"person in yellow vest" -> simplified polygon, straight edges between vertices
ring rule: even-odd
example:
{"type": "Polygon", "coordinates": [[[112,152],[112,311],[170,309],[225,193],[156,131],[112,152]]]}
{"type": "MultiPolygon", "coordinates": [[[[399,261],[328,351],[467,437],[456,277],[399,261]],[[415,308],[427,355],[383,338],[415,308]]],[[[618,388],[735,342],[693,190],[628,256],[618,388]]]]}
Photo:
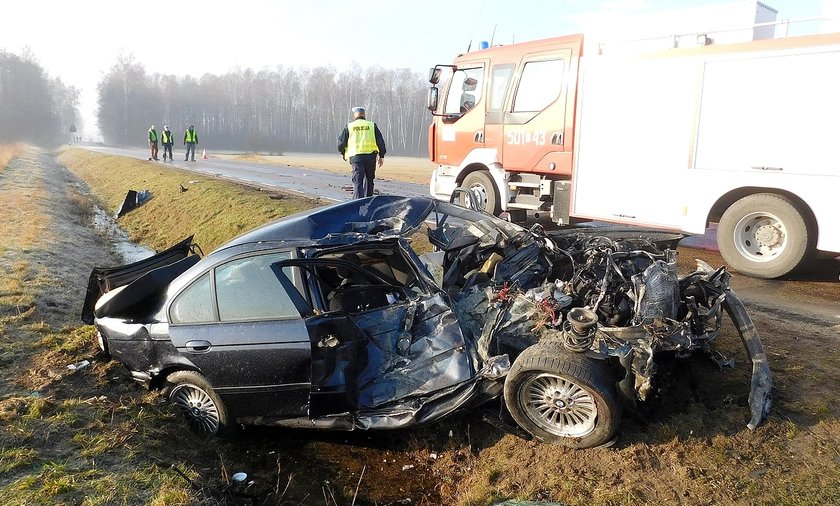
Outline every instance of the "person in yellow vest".
{"type": "Polygon", "coordinates": [[[365,119],[365,107],[352,107],[354,120],[348,124],[340,134],[338,149],[345,160],[349,160],[352,169],[353,197],[355,199],[373,196],[375,172],[376,168],[383,165],[386,148],[382,135],[375,123],[365,119]]]}
{"type": "Polygon", "coordinates": [[[148,138],[150,150],[150,156],[149,160],[158,160],[158,135],[155,129],[155,125],[151,125],[148,134],[148,138]]]}
{"type": "Polygon", "coordinates": [[[166,161],[167,157],[167,152],[170,161],[174,161],[172,153],[173,137],[172,132],[170,131],[168,126],[164,126],[164,129],[161,134],[161,142],[163,146],[164,150],[163,160],[166,161]]]}
{"type": "Polygon", "coordinates": [[[192,160],[190,161],[195,161],[195,146],[198,142],[198,136],[196,131],[195,133],[194,125],[190,125],[185,132],[184,139],[184,145],[186,146],[186,150],[185,161],[192,160]]]}

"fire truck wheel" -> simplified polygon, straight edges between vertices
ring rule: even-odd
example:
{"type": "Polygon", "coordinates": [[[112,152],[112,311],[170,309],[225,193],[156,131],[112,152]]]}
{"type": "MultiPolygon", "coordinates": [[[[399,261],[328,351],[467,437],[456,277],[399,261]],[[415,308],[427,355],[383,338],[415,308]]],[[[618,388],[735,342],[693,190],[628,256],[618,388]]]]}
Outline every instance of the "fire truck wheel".
{"type": "Polygon", "coordinates": [[[816,237],[804,213],[789,199],[781,195],[768,193],[748,195],[737,201],[724,212],[720,220],[717,232],[717,242],[724,261],[737,271],[754,277],[770,279],[788,274],[806,261],[816,242],[816,237]]]}
{"type": "Polygon", "coordinates": [[[479,203],[483,210],[493,215],[498,215],[501,211],[499,195],[490,175],[487,171],[475,171],[466,176],[461,186],[467,188],[475,194],[479,203]]]}

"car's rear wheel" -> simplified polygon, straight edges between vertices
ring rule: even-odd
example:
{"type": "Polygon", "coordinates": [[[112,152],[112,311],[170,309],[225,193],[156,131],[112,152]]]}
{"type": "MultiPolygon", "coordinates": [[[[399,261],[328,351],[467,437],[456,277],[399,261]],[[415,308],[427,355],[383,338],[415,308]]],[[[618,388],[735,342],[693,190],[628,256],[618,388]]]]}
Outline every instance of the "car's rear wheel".
{"type": "Polygon", "coordinates": [[[222,402],[209,383],[201,374],[193,371],[177,371],[167,376],[164,388],[164,394],[167,400],[179,411],[183,414],[187,421],[191,430],[197,435],[204,438],[223,435],[228,428],[228,418],[226,410],[222,402]]]}
{"type": "Polygon", "coordinates": [[[608,442],[615,432],[621,418],[621,408],[614,391],[613,375],[605,363],[587,357],[581,354],[568,352],[554,344],[538,344],[527,349],[516,359],[507,377],[504,390],[505,403],[515,421],[524,429],[541,441],[577,448],[594,447],[608,442]]]}

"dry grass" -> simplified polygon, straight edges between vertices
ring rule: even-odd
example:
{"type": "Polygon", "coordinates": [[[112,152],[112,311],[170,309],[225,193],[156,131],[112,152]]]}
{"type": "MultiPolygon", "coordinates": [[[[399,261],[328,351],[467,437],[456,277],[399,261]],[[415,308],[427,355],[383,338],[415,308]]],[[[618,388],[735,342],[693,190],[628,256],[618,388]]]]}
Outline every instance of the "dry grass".
{"type": "MultiPolygon", "coordinates": [[[[118,364],[97,359],[92,328],[61,322],[54,314],[57,300],[64,298],[79,306],[84,283],[74,290],[61,289],[62,279],[86,260],[80,251],[104,247],[78,229],[62,229],[59,223],[90,208],[79,195],[53,198],[70,184],[28,166],[26,171],[0,171],[0,211],[8,215],[27,213],[23,224],[0,226],[0,297],[0,504],[234,504],[221,493],[233,472],[248,471],[266,504],[350,504],[358,489],[358,504],[438,504],[485,505],[501,499],[550,500],[568,504],[840,504],[840,408],[835,401],[839,380],[836,330],[805,324],[796,329],[786,315],[772,315],[750,307],[768,352],[776,381],[775,406],[768,421],[756,431],[746,430],[749,369],[742,361],[737,369],[720,371],[703,360],[689,362],[647,424],[626,416],[614,448],[575,451],[524,441],[482,424],[475,413],[418,430],[370,433],[331,434],[293,431],[249,431],[241,440],[201,442],[184,433],[184,423],[133,383],[118,364]],[[28,233],[28,247],[18,246],[18,236],[26,235],[27,222],[41,230],[62,230],[60,234],[28,233]],[[90,367],[72,373],[65,365],[91,358],[90,367]],[[55,245],[53,236],[71,236],[76,246],[55,245]],[[183,473],[199,487],[194,489],[175,469],[183,473]],[[37,197],[18,201],[17,193],[37,197]],[[47,256],[41,249],[61,252],[47,256]]],[[[155,198],[120,220],[134,235],[159,248],[195,231],[205,249],[266,219],[312,205],[312,201],[271,200],[262,192],[209,179],[189,184],[197,176],[138,161],[71,150],[60,155],[112,211],[117,208],[127,188],[150,188],[155,198]],[[190,188],[178,193],[179,183],[190,188]]],[[[720,345],[725,354],[743,360],[743,349],[730,330],[720,345]]],[[[77,308],[63,310],[69,318],[77,308]]]]}
{"type": "MultiPolygon", "coordinates": [[[[252,153],[231,155],[219,154],[214,157],[241,160],[252,162],[295,167],[320,169],[341,174],[346,174],[350,172],[350,166],[348,162],[342,159],[340,155],[312,154],[266,155],[252,153]]],[[[437,165],[425,158],[394,156],[386,156],[384,165],[376,170],[376,178],[387,179],[422,184],[428,184],[433,170],[437,165]]]]}
{"type": "MultiPolygon", "coordinates": [[[[114,363],[95,362],[96,343],[92,327],[69,325],[81,300],[86,257],[80,253],[99,247],[74,220],[78,206],[86,207],[60,172],[45,170],[43,161],[49,158],[30,149],[18,153],[24,165],[0,172],[0,212],[15,219],[4,220],[0,232],[0,312],[0,504],[208,504],[204,496],[195,494],[181,477],[155,466],[152,459],[172,456],[182,439],[145,426],[164,427],[169,416],[153,399],[136,394],[128,382],[106,389],[107,382],[126,376],[114,363]],[[93,365],[75,373],[65,366],[89,358],[93,365]],[[67,234],[76,251],[59,241],[67,234]]],[[[188,470],[192,463],[179,461],[188,470]]]]}
{"type": "Polygon", "coordinates": [[[20,155],[24,151],[24,146],[20,144],[6,145],[0,144],[0,170],[6,167],[9,162],[13,159],[20,155]]]}

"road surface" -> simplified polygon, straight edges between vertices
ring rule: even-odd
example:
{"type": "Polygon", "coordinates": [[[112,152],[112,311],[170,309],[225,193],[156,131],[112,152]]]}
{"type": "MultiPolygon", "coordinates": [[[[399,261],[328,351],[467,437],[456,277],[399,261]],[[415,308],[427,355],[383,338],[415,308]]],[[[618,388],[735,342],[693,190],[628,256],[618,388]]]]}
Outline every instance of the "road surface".
{"type": "MultiPolygon", "coordinates": [[[[261,187],[286,190],[310,196],[315,196],[338,202],[349,200],[352,196],[352,188],[347,189],[351,184],[349,163],[347,174],[338,174],[324,170],[257,163],[245,161],[226,160],[215,158],[201,159],[197,157],[195,162],[188,162],[177,158],[172,162],[158,162],[167,165],[205,175],[210,175],[261,187]]],[[[419,184],[376,178],[375,189],[381,194],[388,194],[410,196],[429,196],[428,185],[419,184]]],[[[148,160],[148,148],[122,148],[98,146],[78,146],[92,151],[142,160],[148,160]]]]}

